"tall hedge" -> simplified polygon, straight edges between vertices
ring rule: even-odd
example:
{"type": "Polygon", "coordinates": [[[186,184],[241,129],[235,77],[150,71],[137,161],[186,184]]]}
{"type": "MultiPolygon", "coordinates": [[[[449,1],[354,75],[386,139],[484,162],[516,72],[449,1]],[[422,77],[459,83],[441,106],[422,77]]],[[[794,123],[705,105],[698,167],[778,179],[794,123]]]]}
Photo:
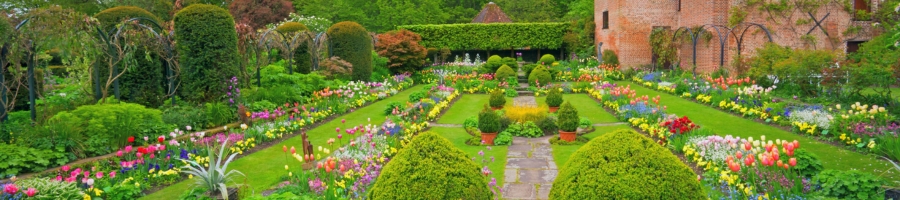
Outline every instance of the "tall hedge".
{"type": "Polygon", "coordinates": [[[358,23],[349,21],[345,21],[333,25],[328,29],[327,34],[333,54],[334,55],[352,64],[352,72],[351,79],[355,81],[360,80],[365,81],[369,81],[372,71],[372,55],[371,53],[374,49],[371,36],[369,36],[368,31],[358,23]]]}
{"type": "Polygon", "coordinates": [[[561,47],[563,43],[563,37],[569,24],[563,23],[495,23],[483,24],[479,23],[477,24],[453,24],[431,25],[417,25],[399,26],[398,29],[406,29],[412,31],[421,35],[422,40],[421,44],[426,47],[441,48],[445,47],[454,50],[469,50],[473,49],[490,50],[497,50],[524,47],[528,47],[540,49],[557,49],[561,47]]]}
{"type": "MultiPolygon", "coordinates": [[[[309,43],[306,41],[300,41],[296,49],[294,49],[293,65],[294,69],[293,71],[302,73],[303,74],[310,74],[312,67],[312,56],[309,50],[309,43]]],[[[293,37],[298,32],[304,32],[309,31],[308,27],[301,23],[297,22],[287,22],[277,27],[276,26],[276,31],[289,37],[293,37]]],[[[314,38],[309,38],[307,39],[311,40],[314,38]]]]}
{"type": "Polygon", "coordinates": [[[194,4],[183,9],[177,13],[174,20],[177,45],[181,67],[181,71],[179,93],[185,100],[201,102],[210,101],[224,96],[226,87],[226,80],[238,75],[237,35],[233,18],[226,10],[218,6],[203,4],[194,4]]]}
{"type": "Polygon", "coordinates": [[[147,18],[153,20],[158,23],[163,23],[157,16],[142,8],[133,6],[119,6],[111,8],[102,11],[94,15],[101,25],[104,31],[111,31],[118,24],[123,22],[123,20],[134,18],[147,18]]]}
{"type": "MultiPolygon", "coordinates": [[[[126,70],[119,65],[119,71],[125,70],[123,75],[119,78],[120,90],[120,99],[128,102],[132,102],[151,107],[157,107],[163,103],[165,96],[165,91],[166,81],[165,77],[164,60],[146,44],[135,44],[134,57],[125,58],[125,62],[131,63],[126,70]]],[[[118,6],[98,12],[94,17],[98,19],[105,31],[109,31],[109,34],[113,34],[117,25],[123,22],[123,20],[139,17],[153,20],[157,23],[162,23],[159,18],[151,13],[141,8],[133,6],[118,6]]],[[[100,65],[99,75],[101,87],[105,87],[106,80],[109,76],[109,66],[100,65]]],[[[112,87],[109,94],[113,94],[112,87]]]]}
{"type": "Polygon", "coordinates": [[[374,199],[492,199],[492,193],[488,190],[486,178],[481,174],[481,168],[462,151],[454,146],[451,142],[434,132],[425,132],[417,136],[387,164],[369,192],[369,198],[374,199]]]}
{"type": "Polygon", "coordinates": [[[550,192],[550,199],[671,199],[706,199],[696,175],[674,155],[670,151],[644,136],[640,135],[632,130],[623,129],[595,138],[577,150],[567,162],[565,166],[556,179],[550,192]]]}

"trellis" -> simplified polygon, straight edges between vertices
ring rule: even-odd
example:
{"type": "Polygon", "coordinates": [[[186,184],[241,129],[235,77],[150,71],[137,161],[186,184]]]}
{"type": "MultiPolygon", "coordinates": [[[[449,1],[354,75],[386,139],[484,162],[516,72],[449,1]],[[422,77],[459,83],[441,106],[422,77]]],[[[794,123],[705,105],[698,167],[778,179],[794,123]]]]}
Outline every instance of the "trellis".
{"type": "MultiPolygon", "coordinates": [[[[697,45],[701,34],[708,28],[715,30],[720,47],[720,56],[719,54],[720,63],[719,67],[724,66],[726,45],[730,36],[733,38],[737,46],[737,54],[741,55],[745,35],[750,28],[757,27],[765,32],[766,35],[769,42],[773,41],[770,31],[765,25],[754,23],[742,23],[732,27],[722,26],[724,25],[706,24],[694,29],[687,27],[682,27],[676,30],[673,34],[673,39],[678,37],[679,33],[686,31],[689,33],[692,45],[692,63],[695,67],[697,64],[697,45]],[[740,28],[744,28],[740,32],[739,36],[735,31],[740,28]]],[[[693,69],[693,73],[696,77],[696,69],[693,69]]]]}

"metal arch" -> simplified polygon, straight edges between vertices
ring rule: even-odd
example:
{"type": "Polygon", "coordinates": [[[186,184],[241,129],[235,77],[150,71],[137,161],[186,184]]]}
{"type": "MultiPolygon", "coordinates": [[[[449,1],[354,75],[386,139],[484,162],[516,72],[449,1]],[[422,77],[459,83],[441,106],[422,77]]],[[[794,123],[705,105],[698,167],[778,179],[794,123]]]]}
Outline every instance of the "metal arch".
{"type": "MultiPolygon", "coordinates": [[[[319,65],[320,59],[319,55],[320,53],[319,51],[323,45],[324,42],[327,42],[327,34],[324,32],[319,32],[321,33],[317,33],[310,48],[314,50],[312,55],[313,59],[313,69],[314,71],[319,69],[319,65]]],[[[330,55],[330,49],[328,49],[329,51],[329,55],[326,55],[326,57],[330,55]]]]}
{"type": "MultiPolygon", "coordinates": [[[[720,48],[720,66],[724,66],[724,58],[725,46],[727,42],[728,34],[725,35],[725,37],[722,37],[722,30],[719,28],[722,28],[730,32],[731,30],[732,29],[725,26],[712,24],[704,24],[706,25],[701,25],[698,29],[698,31],[695,35],[699,38],[699,34],[701,33],[699,30],[706,30],[703,28],[708,27],[712,27],[716,32],[718,40],[719,38],[720,48]]],[[[696,48],[696,41],[694,44],[694,48],[696,48]]],[[[696,74],[696,69],[694,69],[694,74],[696,74]]]]}
{"type": "Polygon", "coordinates": [[[742,48],[744,40],[744,37],[747,31],[748,30],[753,27],[757,27],[765,32],[769,42],[773,42],[773,38],[772,38],[771,33],[764,25],[756,23],[741,23],[744,24],[750,24],[745,27],[740,36],[740,39],[737,40],[737,52],[739,56],[741,53],[742,48]]]}
{"type": "MultiPolygon", "coordinates": [[[[696,57],[697,53],[697,48],[696,48],[699,35],[699,31],[698,33],[694,33],[694,32],[691,28],[687,27],[679,27],[673,34],[673,40],[678,37],[678,33],[682,33],[679,31],[687,31],[690,35],[691,40],[692,44],[692,63],[695,67],[697,63],[697,59],[696,57]]],[[[694,69],[693,74],[696,75],[696,71],[694,69]]]]}

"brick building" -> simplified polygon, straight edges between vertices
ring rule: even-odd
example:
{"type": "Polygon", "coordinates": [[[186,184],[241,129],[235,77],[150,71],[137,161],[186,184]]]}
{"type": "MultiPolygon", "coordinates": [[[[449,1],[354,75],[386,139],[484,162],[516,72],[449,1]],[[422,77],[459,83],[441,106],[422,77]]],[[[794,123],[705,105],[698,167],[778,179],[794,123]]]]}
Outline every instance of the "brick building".
{"type": "MultiPolygon", "coordinates": [[[[726,69],[730,69],[732,59],[737,52],[737,41],[742,39],[740,55],[748,56],[768,41],[765,31],[751,23],[758,24],[767,28],[774,43],[795,48],[824,49],[839,51],[855,51],[859,44],[872,38],[878,30],[872,26],[872,22],[856,18],[847,11],[862,12],[870,12],[876,10],[882,0],[849,0],[848,5],[832,1],[815,9],[804,11],[799,7],[793,7],[781,13],[746,5],[745,0],[595,0],[596,41],[603,50],[609,49],[616,52],[622,65],[626,67],[652,66],[655,62],[650,45],[650,35],[654,28],[660,28],[674,30],[690,28],[695,30],[702,26],[704,30],[712,35],[711,39],[707,37],[698,40],[696,65],[698,71],[707,72],[715,71],[723,62],[726,69]],[[730,31],[726,30],[732,8],[746,12],[744,22],[730,31]],[[717,27],[725,40],[724,57],[721,53],[720,39],[717,33],[717,27]],[[745,32],[743,39],[739,36],[745,32]]],[[[679,65],[688,70],[693,66],[692,51],[693,46],[688,39],[677,46],[679,65]]],[[[683,30],[680,30],[678,34],[691,34],[683,30]]]]}

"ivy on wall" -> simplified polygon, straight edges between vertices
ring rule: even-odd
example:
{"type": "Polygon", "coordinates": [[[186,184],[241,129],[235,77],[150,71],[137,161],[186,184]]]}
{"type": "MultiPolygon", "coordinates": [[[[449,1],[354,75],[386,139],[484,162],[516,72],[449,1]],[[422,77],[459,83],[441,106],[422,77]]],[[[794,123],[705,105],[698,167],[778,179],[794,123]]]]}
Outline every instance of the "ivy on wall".
{"type": "Polygon", "coordinates": [[[422,38],[422,45],[429,48],[448,48],[452,50],[499,50],[526,47],[541,49],[559,49],[563,44],[563,39],[567,31],[569,24],[565,23],[494,23],[490,24],[453,24],[431,25],[417,25],[399,26],[398,29],[405,29],[419,34],[422,38]]]}

